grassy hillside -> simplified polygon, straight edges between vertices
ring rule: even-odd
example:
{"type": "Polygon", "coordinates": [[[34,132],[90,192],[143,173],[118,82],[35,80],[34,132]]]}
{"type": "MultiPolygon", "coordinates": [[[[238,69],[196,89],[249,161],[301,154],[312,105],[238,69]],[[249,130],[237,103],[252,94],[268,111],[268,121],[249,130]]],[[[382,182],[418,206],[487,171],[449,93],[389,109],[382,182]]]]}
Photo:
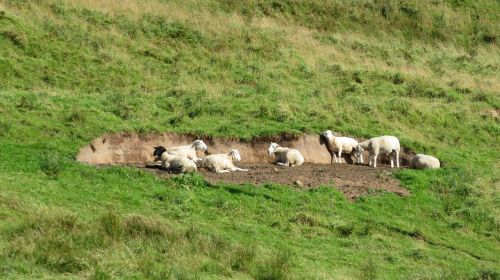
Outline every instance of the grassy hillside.
{"type": "Polygon", "coordinates": [[[127,279],[219,279],[223,278],[260,279],[500,279],[500,216],[499,177],[500,93],[499,2],[494,0],[400,1],[383,0],[367,1],[214,1],[137,1],[57,0],[38,1],[0,0],[0,279],[54,278],[127,279]],[[249,138],[280,133],[316,133],[327,128],[361,138],[387,134],[398,136],[404,146],[440,157],[445,168],[433,171],[402,170],[393,173],[412,194],[407,199],[384,193],[365,197],[353,203],[328,186],[305,192],[281,186],[251,186],[209,185],[199,176],[181,176],[168,182],[132,168],[97,168],[76,163],[78,149],[103,133],[129,131],[144,133],[170,131],[212,136],[249,138]]]}

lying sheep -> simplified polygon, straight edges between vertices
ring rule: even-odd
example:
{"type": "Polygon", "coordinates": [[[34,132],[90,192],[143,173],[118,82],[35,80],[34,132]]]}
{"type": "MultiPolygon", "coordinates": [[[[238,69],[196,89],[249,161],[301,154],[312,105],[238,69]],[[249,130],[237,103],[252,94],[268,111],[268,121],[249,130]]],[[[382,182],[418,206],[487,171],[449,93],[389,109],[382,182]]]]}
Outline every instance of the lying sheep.
{"type": "Polygon", "coordinates": [[[436,169],[440,168],[440,161],[436,158],[432,156],[422,154],[418,154],[411,158],[410,163],[410,168],[419,169],[436,169]]]}
{"type": "Polygon", "coordinates": [[[279,165],[288,166],[301,166],[304,162],[304,158],[300,152],[296,149],[287,148],[279,146],[277,143],[272,142],[269,147],[268,150],[269,155],[275,155],[275,163],[279,165]]]}
{"type": "Polygon", "coordinates": [[[355,154],[356,158],[360,159],[364,150],[368,151],[370,155],[369,160],[369,165],[375,167],[377,166],[377,158],[380,153],[388,155],[392,153],[391,162],[391,168],[395,167],[394,166],[394,158],[396,161],[397,166],[399,169],[399,160],[400,144],[398,138],[391,136],[379,136],[360,143],[356,146],[355,150],[355,154]]]}
{"type": "Polygon", "coordinates": [[[179,173],[196,172],[197,168],[196,163],[192,160],[185,157],[173,155],[169,154],[167,150],[162,146],[156,146],[153,154],[156,160],[161,160],[161,167],[169,171],[179,173]]]}
{"type": "MultiPolygon", "coordinates": [[[[354,148],[358,145],[358,141],[352,138],[346,137],[336,137],[331,130],[327,130],[322,132],[320,138],[320,143],[321,145],[325,144],[327,149],[331,156],[331,164],[333,164],[334,158],[336,163],[341,163],[341,153],[349,153],[352,157],[355,152],[354,148]],[[338,160],[336,155],[338,151],[338,160]]],[[[363,161],[362,154],[361,157],[356,159],[358,163],[363,161]]]]}
{"type": "Polygon", "coordinates": [[[201,162],[201,166],[213,172],[220,173],[224,173],[234,171],[249,171],[246,169],[239,168],[234,165],[234,162],[238,162],[241,160],[241,156],[237,150],[233,149],[227,154],[215,154],[206,156],[201,162]]]}
{"type": "Polygon", "coordinates": [[[203,159],[197,158],[196,150],[203,150],[204,152],[208,152],[208,148],[206,144],[201,140],[196,140],[190,145],[181,146],[170,148],[166,150],[169,154],[174,155],[181,157],[186,157],[196,162],[200,161],[203,159]]]}

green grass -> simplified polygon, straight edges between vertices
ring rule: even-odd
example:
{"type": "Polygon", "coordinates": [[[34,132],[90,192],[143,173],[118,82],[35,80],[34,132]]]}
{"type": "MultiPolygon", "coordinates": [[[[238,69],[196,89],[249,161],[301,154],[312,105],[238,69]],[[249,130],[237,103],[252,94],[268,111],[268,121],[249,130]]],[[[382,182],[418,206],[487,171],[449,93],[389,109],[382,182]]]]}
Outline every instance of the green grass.
{"type": "Polygon", "coordinates": [[[147,1],[129,1],[122,5],[104,1],[26,1],[0,0],[0,279],[55,278],[130,279],[498,279],[500,271],[499,198],[499,118],[492,113],[500,109],[499,92],[498,1],[269,1],[147,1]],[[206,136],[251,138],[282,133],[316,133],[326,128],[361,138],[385,134],[397,135],[405,147],[441,158],[444,169],[424,171],[402,170],[393,173],[412,194],[404,198],[389,193],[363,197],[352,203],[332,188],[324,187],[301,192],[284,186],[210,185],[197,175],[181,176],[166,181],[130,167],[97,168],[76,163],[77,150],[105,132],[151,133],[168,131],[206,136]]]}

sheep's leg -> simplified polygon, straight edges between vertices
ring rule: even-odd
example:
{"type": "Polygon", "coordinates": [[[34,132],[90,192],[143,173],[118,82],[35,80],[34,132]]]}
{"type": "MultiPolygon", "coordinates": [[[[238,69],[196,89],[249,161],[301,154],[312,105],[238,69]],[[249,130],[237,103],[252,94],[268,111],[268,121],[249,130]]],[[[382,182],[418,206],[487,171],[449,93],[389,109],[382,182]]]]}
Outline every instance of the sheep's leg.
{"type": "Polygon", "coordinates": [[[398,169],[400,167],[399,158],[399,151],[396,151],[396,163],[398,169]]]}
{"type": "MultiPolygon", "coordinates": [[[[333,157],[335,161],[335,163],[339,162],[337,161],[337,157],[335,153],[333,153],[333,157]]],[[[333,165],[333,162],[332,163],[333,165]]]]}
{"type": "Polygon", "coordinates": [[[376,168],[377,164],[377,160],[378,154],[374,154],[373,157],[373,167],[376,168]]]}
{"type": "Polygon", "coordinates": [[[338,157],[338,162],[336,163],[341,163],[342,159],[341,155],[342,147],[339,148],[338,157]]]}
{"type": "Polygon", "coordinates": [[[231,171],[229,170],[223,170],[225,169],[222,170],[217,167],[215,170],[217,174],[218,172],[219,174],[222,173],[227,173],[231,171]]]}
{"type": "Polygon", "coordinates": [[[221,173],[225,173],[230,172],[230,170],[226,170],[221,168],[222,167],[217,164],[215,164],[214,168],[215,172],[219,174],[221,173]]]}
{"type": "Polygon", "coordinates": [[[334,153],[332,152],[330,153],[331,157],[331,164],[333,164],[334,158],[334,153]]]}
{"type": "Polygon", "coordinates": [[[235,171],[241,171],[245,172],[249,170],[248,169],[244,169],[236,167],[235,167],[230,170],[234,172],[235,171]]]}
{"type": "Polygon", "coordinates": [[[393,154],[390,160],[391,164],[391,168],[394,168],[394,156],[393,154]]]}
{"type": "Polygon", "coordinates": [[[170,163],[164,162],[163,161],[161,165],[162,169],[167,170],[169,169],[170,165],[170,163]]]}
{"type": "Polygon", "coordinates": [[[372,163],[373,157],[373,156],[371,153],[369,156],[369,166],[372,166],[373,162],[372,163]]]}
{"type": "Polygon", "coordinates": [[[277,165],[285,166],[289,166],[289,163],[287,162],[283,163],[281,162],[277,162],[277,165]]]}
{"type": "Polygon", "coordinates": [[[358,159],[358,163],[364,164],[362,163],[364,163],[363,158],[363,156],[362,153],[358,159]]]}

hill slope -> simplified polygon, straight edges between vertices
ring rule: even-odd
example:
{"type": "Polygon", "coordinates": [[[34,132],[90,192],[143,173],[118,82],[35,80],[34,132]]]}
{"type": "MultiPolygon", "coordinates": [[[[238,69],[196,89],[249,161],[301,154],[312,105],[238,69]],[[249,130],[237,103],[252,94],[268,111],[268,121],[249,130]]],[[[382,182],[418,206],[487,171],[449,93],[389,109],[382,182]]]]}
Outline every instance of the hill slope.
{"type": "Polygon", "coordinates": [[[32,1],[0,0],[0,277],[5,278],[164,278],[350,279],[495,279],[499,274],[499,174],[499,80],[500,50],[498,43],[500,6],[498,1],[250,1],[82,1],[32,1]],[[362,138],[388,133],[399,137],[404,146],[440,157],[446,168],[435,171],[402,170],[393,173],[413,195],[405,199],[389,194],[365,197],[353,204],[329,187],[300,192],[271,184],[258,188],[251,186],[209,185],[197,176],[182,176],[167,182],[130,168],[96,168],[76,163],[74,159],[79,148],[105,132],[131,131],[144,133],[170,131],[214,136],[250,138],[281,133],[315,133],[327,128],[362,138]]]}

